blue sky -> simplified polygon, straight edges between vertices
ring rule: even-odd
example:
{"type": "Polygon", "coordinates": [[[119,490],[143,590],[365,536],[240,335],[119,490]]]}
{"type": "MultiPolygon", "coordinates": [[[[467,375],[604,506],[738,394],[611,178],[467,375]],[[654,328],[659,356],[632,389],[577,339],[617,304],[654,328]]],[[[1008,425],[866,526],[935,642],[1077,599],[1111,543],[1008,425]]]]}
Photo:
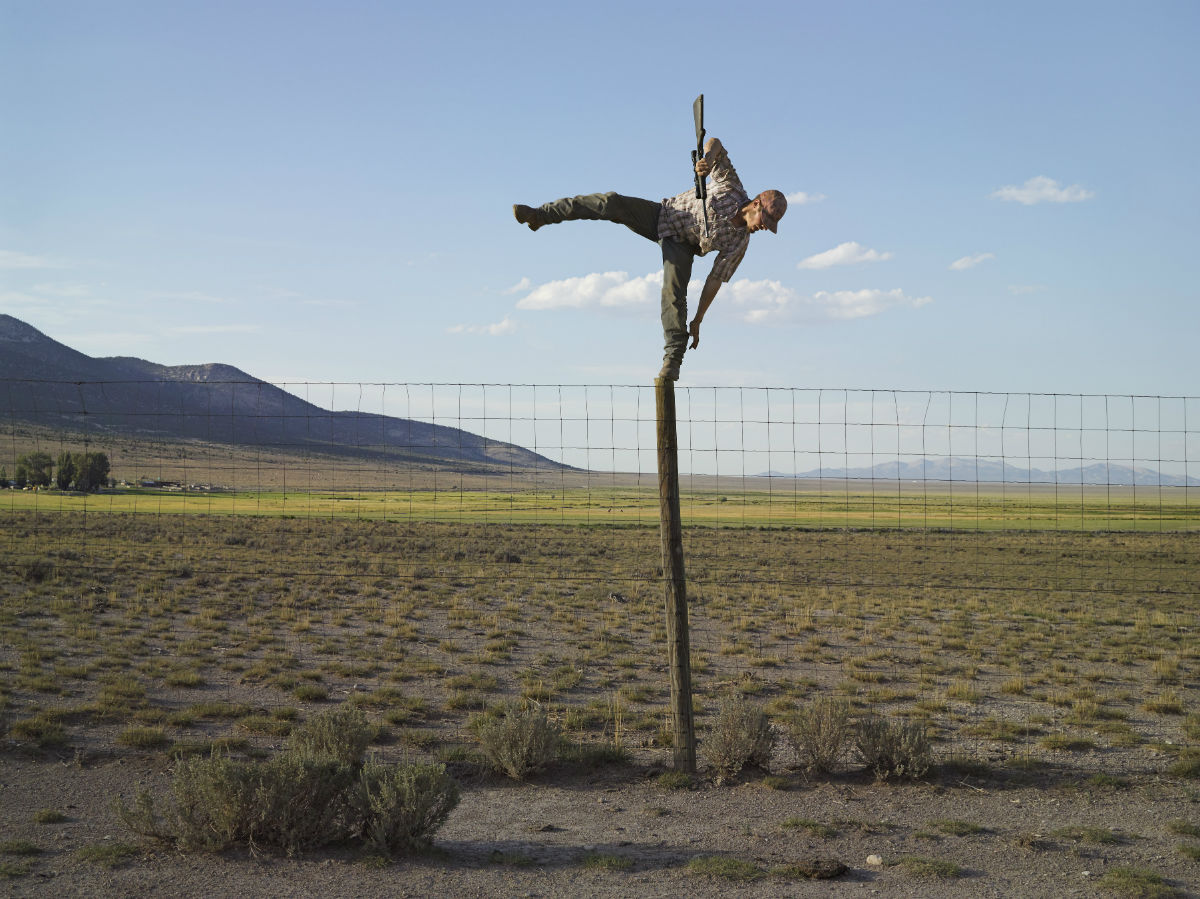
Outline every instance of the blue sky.
{"type": "Polygon", "coordinates": [[[704,92],[709,133],[721,137],[750,193],[774,186],[793,199],[778,234],[756,234],[735,280],[721,291],[684,366],[681,384],[1190,395],[1199,379],[1197,278],[1200,6],[1194,3],[757,3],[742,11],[712,3],[533,3],[73,2],[2,0],[0,13],[0,309],[91,355],[133,355],[169,364],[227,362],[268,381],[648,385],[661,362],[656,246],[609,223],[569,223],[532,234],[512,221],[510,204],[609,189],[657,200],[688,187],[692,98],[704,92]]]}

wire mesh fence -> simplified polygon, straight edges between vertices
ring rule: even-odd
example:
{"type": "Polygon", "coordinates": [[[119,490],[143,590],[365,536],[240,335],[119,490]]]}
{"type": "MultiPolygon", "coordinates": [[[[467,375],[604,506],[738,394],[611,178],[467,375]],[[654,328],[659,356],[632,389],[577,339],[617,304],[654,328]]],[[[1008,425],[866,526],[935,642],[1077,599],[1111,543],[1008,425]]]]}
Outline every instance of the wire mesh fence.
{"type": "MultiPolygon", "coordinates": [[[[40,689],[103,693],[94,675],[131,666],[141,673],[130,709],[167,722],[216,693],[233,708],[261,706],[279,711],[346,696],[378,708],[414,742],[441,728],[460,739],[471,715],[513,698],[560,705],[567,727],[629,733],[648,746],[664,740],[666,690],[653,387],[602,385],[290,384],[220,382],[4,382],[5,436],[0,455],[4,567],[9,573],[0,650],[10,711],[38,705],[40,689]],[[72,476],[100,457],[108,465],[102,484],[72,476]],[[62,686],[72,659],[85,684],[62,686]]],[[[1114,748],[1182,738],[1196,697],[1197,532],[1200,528],[1200,398],[881,390],[676,387],[694,683],[701,698],[736,689],[787,713],[819,690],[840,693],[858,703],[933,720],[970,751],[1052,738],[1089,727],[1114,748]]]]}

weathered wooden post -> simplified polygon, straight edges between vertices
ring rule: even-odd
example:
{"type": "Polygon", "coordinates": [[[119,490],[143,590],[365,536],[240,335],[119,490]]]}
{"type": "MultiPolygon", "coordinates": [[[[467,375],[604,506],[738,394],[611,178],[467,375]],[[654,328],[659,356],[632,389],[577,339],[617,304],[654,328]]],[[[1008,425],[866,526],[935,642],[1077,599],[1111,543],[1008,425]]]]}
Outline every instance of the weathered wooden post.
{"type": "Polygon", "coordinates": [[[655,382],[656,392],[658,467],[663,568],[666,590],[667,636],[674,737],[673,756],[675,770],[694,773],[696,769],[696,744],[694,726],[690,666],[690,645],[679,497],[678,452],[674,381],[658,377],[655,382]]]}

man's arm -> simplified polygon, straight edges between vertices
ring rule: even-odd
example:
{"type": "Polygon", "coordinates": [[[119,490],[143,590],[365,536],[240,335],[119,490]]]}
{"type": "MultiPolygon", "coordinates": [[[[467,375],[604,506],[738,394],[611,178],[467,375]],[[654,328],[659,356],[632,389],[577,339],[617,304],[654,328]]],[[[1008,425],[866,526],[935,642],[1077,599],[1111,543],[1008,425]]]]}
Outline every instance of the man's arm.
{"type": "Polygon", "coordinates": [[[699,301],[696,315],[689,325],[689,333],[692,338],[690,348],[694,349],[698,347],[699,339],[699,327],[705,314],[715,298],[723,282],[716,274],[710,273],[703,287],[699,301]]]}

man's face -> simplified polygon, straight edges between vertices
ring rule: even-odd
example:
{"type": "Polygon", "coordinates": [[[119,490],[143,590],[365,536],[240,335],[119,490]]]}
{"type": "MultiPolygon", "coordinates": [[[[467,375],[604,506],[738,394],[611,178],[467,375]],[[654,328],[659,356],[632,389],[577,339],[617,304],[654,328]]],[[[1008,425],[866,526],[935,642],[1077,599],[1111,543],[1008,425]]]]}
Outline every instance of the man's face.
{"type": "Polygon", "coordinates": [[[743,215],[746,222],[747,230],[751,233],[767,229],[768,225],[769,219],[763,208],[763,202],[761,197],[757,197],[745,207],[743,215]]]}

